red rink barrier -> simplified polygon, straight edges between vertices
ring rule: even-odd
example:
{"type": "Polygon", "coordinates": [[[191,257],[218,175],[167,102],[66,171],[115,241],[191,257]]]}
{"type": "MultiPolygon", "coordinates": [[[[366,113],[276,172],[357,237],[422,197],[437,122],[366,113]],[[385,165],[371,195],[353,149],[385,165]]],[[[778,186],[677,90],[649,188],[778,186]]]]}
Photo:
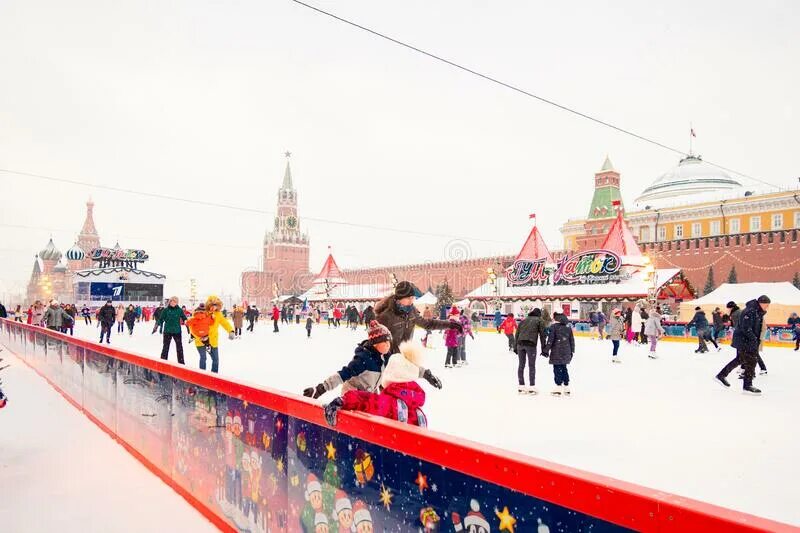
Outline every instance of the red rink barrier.
{"type": "Polygon", "coordinates": [[[486,524],[490,531],[716,531],[739,532],[800,530],[792,526],[499,449],[423,429],[343,411],[335,430],[326,425],[319,406],[299,396],[262,388],[155,359],[146,358],[36,327],[0,319],[0,341],[43,377],[67,399],[223,531],[359,531],[451,531],[486,524]]]}

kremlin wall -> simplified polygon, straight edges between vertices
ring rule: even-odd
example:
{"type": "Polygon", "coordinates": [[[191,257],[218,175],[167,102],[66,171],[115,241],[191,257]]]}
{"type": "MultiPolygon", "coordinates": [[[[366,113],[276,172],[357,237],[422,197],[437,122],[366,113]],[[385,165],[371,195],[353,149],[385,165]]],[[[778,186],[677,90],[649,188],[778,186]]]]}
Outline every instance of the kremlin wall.
{"type": "MultiPolygon", "coordinates": [[[[642,252],[660,269],[678,268],[694,289],[704,288],[709,268],[713,267],[715,285],[725,282],[734,266],[738,282],[765,281],[791,281],[800,268],[798,234],[800,230],[800,190],[754,194],[727,173],[703,161],[701,157],[690,154],[658,178],[636,198],[633,210],[625,210],[621,192],[622,177],[608,157],[593,178],[594,193],[586,218],[569,219],[561,228],[564,249],[550,252],[556,261],[565,255],[595,249],[604,241],[620,210],[642,252]]],[[[288,160],[283,183],[278,193],[278,213],[273,230],[265,235],[263,271],[242,273],[242,290],[244,300],[262,305],[281,295],[301,293],[310,287],[315,278],[308,266],[309,236],[301,233],[296,197],[288,160]]],[[[514,262],[515,256],[492,256],[448,261],[354,269],[343,268],[340,273],[349,285],[391,285],[394,280],[411,280],[423,291],[432,290],[446,279],[456,297],[463,296],[486,283],[488,271],[501,272],[514,262]]]]}

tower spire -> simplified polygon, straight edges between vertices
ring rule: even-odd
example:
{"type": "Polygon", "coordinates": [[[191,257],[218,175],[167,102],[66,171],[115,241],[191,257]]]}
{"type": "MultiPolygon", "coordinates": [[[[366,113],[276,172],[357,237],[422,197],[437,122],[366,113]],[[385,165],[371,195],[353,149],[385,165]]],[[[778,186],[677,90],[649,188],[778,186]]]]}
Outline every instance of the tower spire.
{"type": "Polygon", "coordinates": [[[93,211],[94,203],[90,197],[86,204],[86,215],[84,223],[80,234],[84,236],[97,236],[97,231],[94,223],[93,216],[93,211]]]}
{"type": "Polygon", "coordinates": [[[286,167],[282,185],[281,189],[285,190],[289,190],[293,189],[292,178],[291,173],[290,162],[291,152],[285,152],[286,160],[286,167]]]}

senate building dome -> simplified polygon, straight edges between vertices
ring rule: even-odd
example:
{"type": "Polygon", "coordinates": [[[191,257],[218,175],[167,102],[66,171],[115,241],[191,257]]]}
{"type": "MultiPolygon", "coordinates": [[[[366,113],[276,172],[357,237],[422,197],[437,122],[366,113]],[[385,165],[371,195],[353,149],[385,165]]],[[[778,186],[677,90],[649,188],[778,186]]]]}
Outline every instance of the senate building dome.
{"type": "Polygon", "coordinates": [[[659,177],[636,199],[635,203],[640,206],[649,205],[676,203],[695,200],[698,196],[706,196],[742,188],[742,184],[727,173],[717,167],[703,161],[700,156],[688,155],[674,167],[659,177]]]}

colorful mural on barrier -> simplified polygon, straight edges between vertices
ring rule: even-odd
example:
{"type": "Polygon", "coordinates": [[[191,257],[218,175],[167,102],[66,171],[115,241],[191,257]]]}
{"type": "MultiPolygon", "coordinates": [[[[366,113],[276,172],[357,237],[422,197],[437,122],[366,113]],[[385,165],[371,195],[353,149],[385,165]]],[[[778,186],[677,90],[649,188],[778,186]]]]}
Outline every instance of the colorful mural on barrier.
{"type": "MultiPolygon", "coordinates": [[[[326,426],[319,425],[153,370],[174,368],[164,364],[142,360],[143,366],[108,355],[60,335],[0,320],[0,341],[10,347],[80,407],[149,462],[149,467],[191,495],[204,509],[218,518],[217,524],[233,530],[252,533],[283,532],[325,533],[432,532],[500,533],[504,532],[627,531],[626,528],[413,456],[352,437],[326,426]]],[[[632,508],[642,510],[642,500],[630,500],[632,508]]],[[[180,369],[189,376],[198,373],[180,369]]]]}

